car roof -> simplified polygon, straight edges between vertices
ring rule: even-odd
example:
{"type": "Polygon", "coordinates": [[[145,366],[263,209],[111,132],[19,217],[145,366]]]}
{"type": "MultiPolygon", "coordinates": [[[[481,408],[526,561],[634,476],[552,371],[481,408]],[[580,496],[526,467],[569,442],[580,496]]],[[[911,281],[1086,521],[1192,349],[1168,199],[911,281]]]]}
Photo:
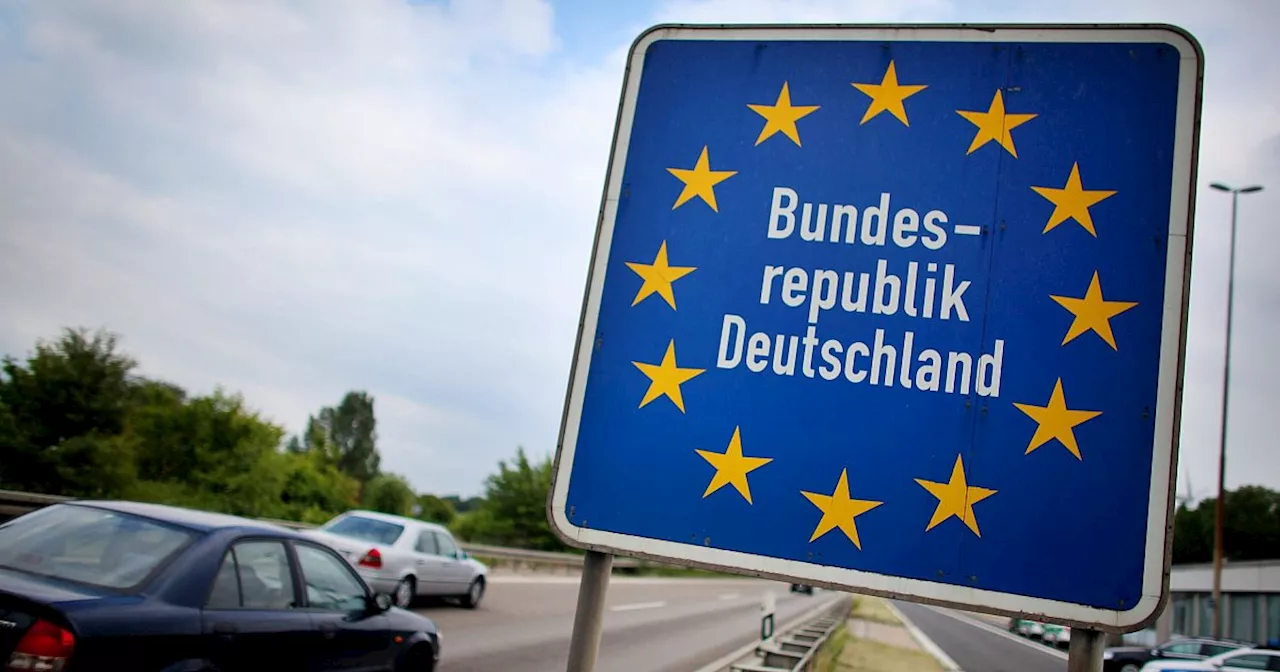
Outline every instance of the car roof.
{"type": "Polygon", "coordinates": [[[65,502],[59,505],[89,507],[102,509],[140,516],[202,532],[235,528],[283,533],[290,536],[297,535],[294,531],[280,525],[254,519],[226,514],[203,511],[167,505],[115,500],[78,500],[71,502],[65,502]]]}
{"type": "Polygon", "coordinates": [[[447,531],[447,529],[440,525],[426,521],[374,511],[361,509],[353,509],[345,512],[338,517],[356,516],[403,525],[417,526],[439,531],[447,531]]]}

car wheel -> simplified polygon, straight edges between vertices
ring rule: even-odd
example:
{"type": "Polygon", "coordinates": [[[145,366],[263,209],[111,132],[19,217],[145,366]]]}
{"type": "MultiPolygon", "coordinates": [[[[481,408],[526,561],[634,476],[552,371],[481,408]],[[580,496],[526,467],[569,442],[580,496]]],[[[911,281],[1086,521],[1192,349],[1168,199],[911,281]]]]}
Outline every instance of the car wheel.
{"type": "Polygon", "coordinates": [[[405,576],[397,585],[393,594],[393,604],[397,607],[404,609],[408,609],[412,604],[415,594],[416,584],[415,579],[411,576],[405,576]]]}
{"type": "Polygon", "coordinates": [[[1139,672],[1140,668],[1138,664],[1134,663],[1128,663],[1120,668],[1119,672],[1139,672]]]}
{"type": "Polygon", "coordinates": [[[483,596],[485,588],[485,583],[483,578],[477,578],[472,581],[467,592],[462,598],[462,606],[469,609],[473,609],[477,607],[483,596]]]}
{"type": "Polygon", "coordinates": [[[435,668],[435,662],[431,651],[425,644],[419,644],[409,651],[408,653],[396,668],[397,672],[433,672],[435,668]]]}

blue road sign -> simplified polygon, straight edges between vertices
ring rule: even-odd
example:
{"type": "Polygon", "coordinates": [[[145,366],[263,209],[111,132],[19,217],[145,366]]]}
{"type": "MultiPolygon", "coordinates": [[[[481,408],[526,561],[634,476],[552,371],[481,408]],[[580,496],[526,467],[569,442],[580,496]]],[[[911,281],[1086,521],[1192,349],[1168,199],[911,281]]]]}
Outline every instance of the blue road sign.
{"type": "Polygon", "coordinates": [[[641,35],[630,53],[548,511],[556,530],[575,546],[1111,630],[1132,629],[1153,618],[1167,593],[1167,536],[1178,423],[1202,59],[1191,36],[1168,27],[660,27],[641,35]]]}

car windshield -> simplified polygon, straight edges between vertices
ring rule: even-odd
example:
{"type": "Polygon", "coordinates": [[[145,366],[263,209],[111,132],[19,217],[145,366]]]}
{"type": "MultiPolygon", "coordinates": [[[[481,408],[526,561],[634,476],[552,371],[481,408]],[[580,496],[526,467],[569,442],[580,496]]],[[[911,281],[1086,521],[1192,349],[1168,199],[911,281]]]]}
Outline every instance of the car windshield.
{"type": "Polygon", "coordinates": [[[356,515],[346,515],[325,525],[322,530],[329,533],[382,545],[393,545],[403,532],[403,526],[397,524],[356,515]]]}
{"type": "Polygon", "coordinates": [[[128,514],[82,506],[54,505],[16,519],[0,527],[0,567],[112,589],[128,589],[136,586],[192,539],[192,533],[128,514]]]}

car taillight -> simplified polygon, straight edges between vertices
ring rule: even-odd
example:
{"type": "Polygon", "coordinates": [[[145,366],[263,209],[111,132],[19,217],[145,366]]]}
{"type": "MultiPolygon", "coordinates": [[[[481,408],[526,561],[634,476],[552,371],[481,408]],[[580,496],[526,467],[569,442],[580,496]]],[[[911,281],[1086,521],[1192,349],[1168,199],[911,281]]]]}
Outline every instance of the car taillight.
{"type": "Polygon", "coordinates": [[[362,557],[360,559],[358,563],[361,566],[379,569],[382,567],[382,558],[380,552],[376,549],[371,549],[362,557]]]}
{"type": "Polygon", "coordinates": [[[37,620],[26,632],[11,654],[6,669],[11,672],[58,672],[64,669],[74,650],[75,644],[75,635],[68,630],[45,620],[37,620]]]}

